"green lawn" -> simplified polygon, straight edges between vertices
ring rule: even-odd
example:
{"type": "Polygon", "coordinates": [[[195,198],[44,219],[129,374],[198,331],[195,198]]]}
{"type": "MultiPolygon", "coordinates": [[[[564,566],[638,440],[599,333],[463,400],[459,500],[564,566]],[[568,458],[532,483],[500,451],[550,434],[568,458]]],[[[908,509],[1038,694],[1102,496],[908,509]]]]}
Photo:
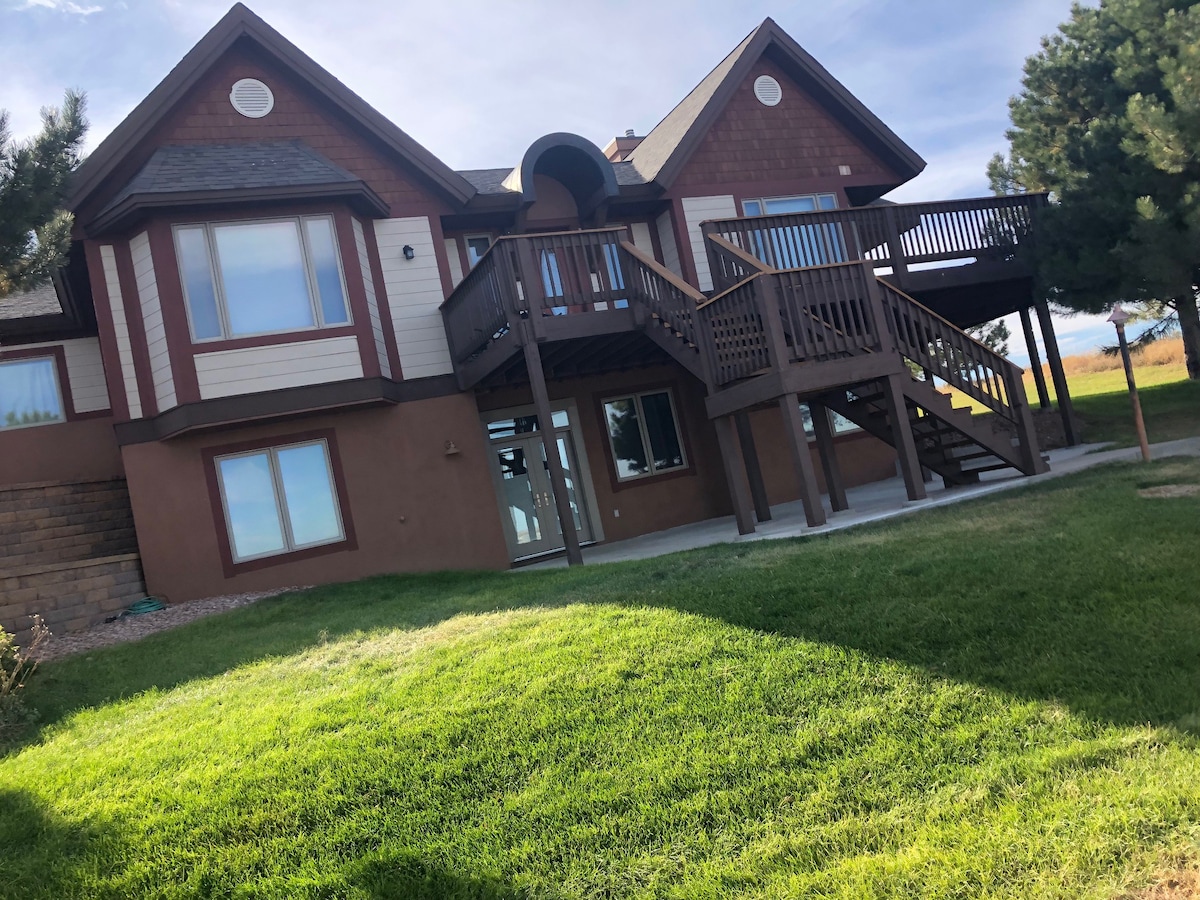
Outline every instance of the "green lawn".
{"type": "MultiPolygon", "coordinates": [[[[1200,382],[1188,381],[1185,365],[1143,366],[1135,370],[1149,441],[1156,443],[1200,435],[1200,382]]],[[[1137,445],[1137,440],[1124,370],[1116,370],[1068,375],[1068,382],[1085,443],[1111,442],[1120,447],[1137,445]]],[[[970,407],[975,413],[987,413],[987,407],[956,390],[950,390],[955,406],[970,407]]],[[[1025,380],[1031,404],[1037,410],[1038,399],[1032,378],[1027,374],[1025,380]]],[[[1052,382],[1047,382],[1052,399],[1057,399],[1052,382]]]]}
{"type": "Polygon", "coordinates": [[[43,729],[0,758],[0,896],[13,898],[132,897],[411,898],[1116,898],[1200,853],[1200,497],[1141,499],[1140,486],[1200,481],[1200,460],[1110,467],[887,523],[805,540],[729,545],[638,563],[549,571],[380,578],[274,599],[137,643],[46,665],[31,683],[29,701],[43,712],[43,729]]]}

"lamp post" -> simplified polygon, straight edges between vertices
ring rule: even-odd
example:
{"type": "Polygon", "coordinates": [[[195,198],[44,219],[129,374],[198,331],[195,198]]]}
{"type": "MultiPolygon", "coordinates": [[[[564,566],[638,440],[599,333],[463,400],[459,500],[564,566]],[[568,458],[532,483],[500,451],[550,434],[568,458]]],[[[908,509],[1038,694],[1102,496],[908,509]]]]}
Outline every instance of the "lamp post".
{"type": "Polygon", "coordinates": [[[1119,342],[1119,346],[1133,409],[1135,424],[1143,460],[1148,462],[1151,458],[1144,420],[1134,376],[1130,353],[1125,333],[1125,323],[1131,316],[1116,303],[1108,321],[1115,325],[1119,342]]]}

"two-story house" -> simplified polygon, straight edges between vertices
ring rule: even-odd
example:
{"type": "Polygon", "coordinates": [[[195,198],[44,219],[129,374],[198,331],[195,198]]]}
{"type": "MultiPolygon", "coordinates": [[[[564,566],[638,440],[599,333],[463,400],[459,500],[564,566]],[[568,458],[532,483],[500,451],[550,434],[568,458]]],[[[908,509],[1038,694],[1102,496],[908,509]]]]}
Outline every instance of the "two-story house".
{"type": "Polygon", "coordinates": [[[1043,471],[1018,370],[959,330],[1015,310],[1038,309],[1049,348],[1054,335],[1022,261],[1039,196],[896,206],[878,200],[922,171],[925,162],[770,19],[752,32],[646,136],[619,136],[604,150],[573,134],[545,134],[505,168],[454,172],[240,3],[214,27],[80,166],[72,192],[76,243],[53,289],[4,301],[0,321],[0,536],[7,540],[0,625],[21,629],[35,611],[65,630],[100,620],[143,589],[172,601],[395,572],[467,567],[500,568],[561,550],[577,562],[580,544],[621,539],[734,512],[744,533],[781,501],[802,498],[810,524],[846,506],[845,487],[902,474],[911,498],[924,496],[923,468],[957,484],[991,468],[1043,471]],[[914,366],[989,406],[990,422],[957,410],[914,366]]]}

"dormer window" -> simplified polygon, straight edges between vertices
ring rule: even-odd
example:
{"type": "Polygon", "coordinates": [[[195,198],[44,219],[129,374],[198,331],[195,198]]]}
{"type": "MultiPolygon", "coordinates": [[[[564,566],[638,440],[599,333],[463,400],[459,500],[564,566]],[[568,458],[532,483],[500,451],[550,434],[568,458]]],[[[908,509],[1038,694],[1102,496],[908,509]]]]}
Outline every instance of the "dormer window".
{"type": "Polygon", "coordinates": [[[343,325],[350,323],[345,286],[332,220],[329,216],[309,216],[274,220],[179,226],[174,230],[177,252],[193,339],[198,342],[343,325]]]}

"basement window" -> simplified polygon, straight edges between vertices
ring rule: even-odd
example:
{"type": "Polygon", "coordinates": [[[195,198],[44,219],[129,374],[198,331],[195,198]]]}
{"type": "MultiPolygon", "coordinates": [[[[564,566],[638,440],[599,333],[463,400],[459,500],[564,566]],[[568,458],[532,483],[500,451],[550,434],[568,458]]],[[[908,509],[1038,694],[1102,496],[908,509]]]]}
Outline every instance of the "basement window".
{"type": "Polygon", "coordinates": [[[53,356],[0,360],[0,431],[63,422],[65,415],[56,362],[53,356]]]}
{"type": "Polygon", "coordinates": [[[196,342],[344,325],[350,322],[344,280],[331,216],[308,216],[286,219],[180,226],[175,229],[176,248],[193,338],[196,342]]]}
{"type": "Polygon", "coordinates": [[[217,457],[215,463],[233,561],[238,563],[344,541],[345,534],[326,440],[306,442],[217,457]]]}
{"type": "Polygon", "coordinates": [[[685,468],[687,464],[671,392],[666,390],[644,392],[603,401],[603,411],[617,477],[622,481],[645,477],[685,468]]]}

